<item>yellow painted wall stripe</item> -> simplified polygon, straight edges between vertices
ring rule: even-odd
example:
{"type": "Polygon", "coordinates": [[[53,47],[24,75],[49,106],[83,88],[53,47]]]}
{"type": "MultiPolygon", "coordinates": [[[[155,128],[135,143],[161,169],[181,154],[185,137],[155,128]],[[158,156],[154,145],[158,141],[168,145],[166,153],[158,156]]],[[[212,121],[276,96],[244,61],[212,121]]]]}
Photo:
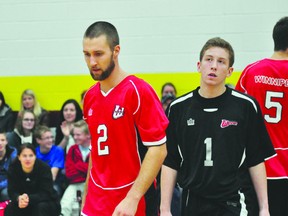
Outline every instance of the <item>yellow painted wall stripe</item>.
{"type": "MultiPolygon", "coordinates": [[[[87,89],[96,82],[88,75],[77,75],[69,76],[26,76],[0,77],[0,89],[3,93],[7,104],[11,106],[13,110],[18,111],[20,108],[20,98],[23,91],[28,88],[33,90],[36,94],[38,100],[43,108],[50,110],[60,110],[64,101],[71,98],[76,99],[79,103],[81,99],[80,96],[83,90],[87,89]]],[[[196,72],[177,72],[173,73],[156,73],[134,74],[148,82],[155,90],[160,97],[161,86],[166,82],[172,82],[176,87],[179,96],[190,91],[200,85],[200,74],[196,72]]],[[[241,72],[234,72],[231,77],[227,79],[227,83],[236,84],[241,72]]]]}

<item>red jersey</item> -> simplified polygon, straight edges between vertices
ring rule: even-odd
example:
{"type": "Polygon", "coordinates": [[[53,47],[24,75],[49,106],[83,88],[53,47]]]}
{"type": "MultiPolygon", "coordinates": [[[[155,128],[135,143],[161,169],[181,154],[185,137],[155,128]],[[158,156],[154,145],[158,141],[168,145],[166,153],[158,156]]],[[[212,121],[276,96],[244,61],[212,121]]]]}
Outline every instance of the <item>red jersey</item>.
{"type": "Polygon", "coordinates": [[[87,92],[84,99],[84,106],[83,113],[90,130],[92,150],[91,149],[92,163],[92,168],[90,174],[91,179],[97,187],[107,190],[120,189],[132,185],[138,175],[140,169],[141,163],[138,146],[139,142],[138,137],[141,137],[141,141],[146,146],[155,146],[164,144],[166,141],[166,135],[165,131],[168,124],[168,121],[157,96],[151,86],[142,80],[134,76],[129,76],[107,93],[102,92],[98,83],[91,87],[87,92]]]}
{"type": "Polygon", "coordinates": [[[256,98],[260,105],[268,132],[276,152],[277,152],[277,156],[270,159],[265,162],[268,179],[288,178],[288,141],[287,137],[288,133],[288,61],[286,60],[263,59],[247,66],[242,73],[238,82],[235,88],[256,98]]]}

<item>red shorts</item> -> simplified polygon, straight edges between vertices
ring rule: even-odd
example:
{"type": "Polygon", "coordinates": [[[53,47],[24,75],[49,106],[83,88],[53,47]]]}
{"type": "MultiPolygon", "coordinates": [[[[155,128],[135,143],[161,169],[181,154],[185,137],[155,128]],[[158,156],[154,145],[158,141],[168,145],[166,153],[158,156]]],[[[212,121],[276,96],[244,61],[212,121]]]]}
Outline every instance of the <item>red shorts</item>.
{"type": "MultiPolygon", "coordinates": [[[[87,216],[111,216],[117,206],[126,196],[131,187],[131,186],[126,187],[121,189],[111,190],[104,190],[95,185],[91,179],[90,177],[88,185],[86,198],[84,206],[82,211],[82,215],[87,216]]],[[[145,209],[146,211],[144,195],[140,201],[138,205],[138,208],[136,213],[135,216],[146,216],[145,209]]]]}

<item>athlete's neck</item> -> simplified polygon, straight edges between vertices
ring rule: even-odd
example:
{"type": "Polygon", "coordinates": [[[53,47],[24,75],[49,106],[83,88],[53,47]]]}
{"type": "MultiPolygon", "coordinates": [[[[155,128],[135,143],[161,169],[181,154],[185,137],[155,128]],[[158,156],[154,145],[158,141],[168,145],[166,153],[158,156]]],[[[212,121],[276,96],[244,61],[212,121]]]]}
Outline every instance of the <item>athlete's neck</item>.
{"type": "Polygon", "coordinates": [[[102,81],[98,81],[100,82],[100,87],[102,91],[106,93],[110,90],[116,86],[129,75],[119,67],[118,70],[116,69],[113,71],[109,77],[102,81]]]}
{"type": "Polygon", "coordinates": [[[271,57],[271,59],[278,60],[288,60],[288,49],[285,51],[275,51],[271,57]]]}
{"type": "Polygon", "coordinates": [[[200,87],[199,92],[198,90],[199,95],[205,98],[214,98],[219,96],[223,94],[226,90],[225,84],[224,86],[210,87],[211,88],[207,87],[200,87]]]}

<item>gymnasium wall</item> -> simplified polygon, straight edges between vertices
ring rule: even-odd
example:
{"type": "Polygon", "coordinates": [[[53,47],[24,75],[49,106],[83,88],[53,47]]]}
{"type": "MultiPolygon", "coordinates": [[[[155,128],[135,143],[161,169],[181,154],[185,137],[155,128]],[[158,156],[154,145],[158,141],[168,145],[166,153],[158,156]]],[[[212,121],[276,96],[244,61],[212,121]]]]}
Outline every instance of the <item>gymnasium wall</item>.
{"type": "Polygon", "coordinates": [[[201,47],[211,37],[219,36],[229,41],[235,49],[236,59],[234,66],[236,72],[228,82],[235,83],[244,67],[248,64],[260,58],[272,56],[273,44],[271,34],[274,24],[283,16],[288,16],[288,0],[267,1],[259,0],[250,1],[246,0],[238,1],[221,0],[217,1],[173,0],[23,0],[1,0],[0,9],[0,24],[1,28],[0,41],[0,90],[4,93],[7,103],[11,105],[14,110],[18,110],[20,106],[20,96],[22,91],[27,88],[33,89],[43,107],[50,110],[58,110],[66,99],[73,98],[79,101],[81,92],[93,84],[83,58],[82,49],[82,36],[87,27],[96,20],[106,20],[112,22],[119,30],[121,48],[120,61],[121,67],[127,72],[138,75],[149,82],[159,94],[162,83],[169,81],[175,83],[180,95],[189,91],[199,84],[199,75],[196,71],[196,64],[201,47]]]}

